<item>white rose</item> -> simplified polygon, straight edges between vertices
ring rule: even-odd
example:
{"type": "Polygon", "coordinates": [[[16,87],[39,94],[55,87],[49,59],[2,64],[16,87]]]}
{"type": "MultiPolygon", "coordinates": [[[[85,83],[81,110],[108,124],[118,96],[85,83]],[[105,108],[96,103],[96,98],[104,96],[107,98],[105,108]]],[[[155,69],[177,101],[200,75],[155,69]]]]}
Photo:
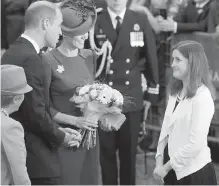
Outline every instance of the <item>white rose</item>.
{"type": "Polygon", "coordinates": [[[79,94],[80,96],[85,94],[89,92],[90,88],[90,85],[86,85],[84,86],[79,90],[79,94]]]}
{"type": "Polygon", "coordinates": [[[98,83],[95,83],[91,85],[91,88],[94,89],[98,89],[99,85],[98,83]]]}
{"type": "Polygon", "coordinates": [[[100,92],[100,93],[97,99],[101,102],[101,103],[106,104],[110,103],[113,95],[112,93],[112,89],[110,88],[105,88],[101,91],[100,92]]]}
{"type": "Polygon", "coordinates": [[[90,98],[88,94],[86,94],[82,97],[84,102],[89,102],[90,100],[90,98]]]}
{"type": "Polygon", "coordinates": [[[92,99],[95,99],[97,97],[98,93],[96,89],[92,89],[90,93],[92,99]]]}

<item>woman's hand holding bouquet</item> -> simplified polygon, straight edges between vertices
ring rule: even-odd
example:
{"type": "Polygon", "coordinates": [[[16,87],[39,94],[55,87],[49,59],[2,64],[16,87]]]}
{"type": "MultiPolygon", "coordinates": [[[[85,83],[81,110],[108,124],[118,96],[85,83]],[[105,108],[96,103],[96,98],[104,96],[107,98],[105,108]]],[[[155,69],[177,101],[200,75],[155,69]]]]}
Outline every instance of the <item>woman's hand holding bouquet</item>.
{"type": "Polygon", "coordinates": [[[78,117],[76,120],[76,125],[78,128],[90,130],[91,131],[95,131],[98,126],[98,123],[97,122],[93,122],[93,120],[88,119],[90,118],[82,117],[78,117]]]}
{"type": "Polygon", "coordinates": [[[105,122],[100,123],[101,128],[108,130],[106,131],[114,130],[118,130],[125,121],[125,116],[121,113],[124,101],[124,99],[121,93],[105,84],[95,83],[90,85],[86,85],[82,87],[78,87],[74,96],[70,100],[70,101],[77,103],[83,113],[84,119],[78,119],[83,127],[81,131],[82,139],[81,146],[86,147],[89,149],[94,147],[96,144],[96,130],[97,124],[100,119],[103,121],[105,117],[105,122]]]}

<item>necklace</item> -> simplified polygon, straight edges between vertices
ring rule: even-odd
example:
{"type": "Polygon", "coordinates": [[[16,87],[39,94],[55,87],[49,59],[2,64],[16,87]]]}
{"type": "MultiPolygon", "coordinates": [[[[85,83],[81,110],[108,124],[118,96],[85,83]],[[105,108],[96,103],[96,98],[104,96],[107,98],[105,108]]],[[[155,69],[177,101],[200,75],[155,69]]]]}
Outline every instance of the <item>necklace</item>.
{"type": "Polygon", "coordinates": [[[1,108],[1,111],[4,115],[8,117],[9,115],[5,109],[1,108]]]}

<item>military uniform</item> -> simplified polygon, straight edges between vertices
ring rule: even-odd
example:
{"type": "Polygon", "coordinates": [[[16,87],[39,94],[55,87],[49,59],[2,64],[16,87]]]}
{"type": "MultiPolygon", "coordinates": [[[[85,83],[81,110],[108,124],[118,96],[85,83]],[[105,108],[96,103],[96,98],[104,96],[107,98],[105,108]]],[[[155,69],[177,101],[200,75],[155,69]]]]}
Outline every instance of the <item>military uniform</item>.
{"type": "Polygon", "coordinates": [[[113,48],[111,56],[112,58],[110,63],[106,63],[103,71],[99,78],[102,81],[120,91],[123,95],[127,97],[130,103],[126,103],[124,107],[124,112],[127,119],[119,131],[105,132],[101,130],[99,131],[100,139],[100,158],[102,173],[103,184],[113,185],[117,185],[117,175],[116,154],[116,150],[119,149],[120,163],[120,184],[135,184],[135,167],[137,139],[140,127],[140,111],[143,106],[143,98],[152,102],[156,102],[159,87],[158,82],[158,69],[155,43],[153,34],[149,23],[145,16],[127,9],[124,16],[118,35],[112,23],[112,20],[109,14],[109,10],[105,10],[98,15],[97,21],[95,27],[95,42],[99,47],[107,40],[111,43],[113,48]],[[148,87],[147,91],[143,96],[141,84],[141,73],[142,67],[147,70],[143,71],[147,79],[148,87]],[[140,60],[142,57],[146,57],[146,62],[140,65],[140,60]]]}

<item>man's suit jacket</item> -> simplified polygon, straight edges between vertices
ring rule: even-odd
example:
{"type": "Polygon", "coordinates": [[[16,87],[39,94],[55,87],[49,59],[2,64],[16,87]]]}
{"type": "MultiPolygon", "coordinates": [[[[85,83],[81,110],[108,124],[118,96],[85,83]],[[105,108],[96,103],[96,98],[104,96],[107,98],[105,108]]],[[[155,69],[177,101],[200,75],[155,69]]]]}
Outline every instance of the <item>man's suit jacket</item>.
{"type": "Polygon", "coordinates": [[[24,131],[22,125],[18,122],[9,117],[4,115],[5,114],[1,114],[1,185],[7,185],[11,184],[18,185],[30,185],[30,180],[27,172],[26,163],[26,149],[24,139],[24,131]]]}
{"type": "Polygon", "coordinates": [[[146,93],[144,98],[152,102],[156,102],[158,94],[158,68],[155,42],[153,33],[149,23],[145,16],[131,10],[127,9],[124,18],[118,37],[116,31],[113,27],[111,19],[107,9],[98,15],[97,21],[95,27],[95,38],[97,46],[101,46],[105,40],[109,40],[113,47],[112,56],[112,62],[110,65],[110,73],[106,75],[104,70],[99,79],[103,80],[114,88],[118,89],[122,94],[128,97],[132,102],[132,103],[125,106],[124,112],[135,111],[141,109],[143,104],[143,96],[141,84],[141,77],[142,65],[143,67],[143,72],[147,79],[149,89],[146,93]],[[144,47],[132,47],[130,43],[130,33],[138,34],[139,32],[143,33],[144,47]],[[140,64],[141,57],[146,57],[146,63],[140,64]]]}
{"type": "Polygon", "coordinates": [[[209,13],[211,1],[208,2],[202,9],[200,14],[198,13],[198,9],[196,8],[196,4],[195,2],[191,0],[183,11],[177,15],[175,20],[177,23],[177,32],[191,32],[198,31],[207,32],[208,15],[209,13]]]}
{"type": "Polygon", "coordinates": [[[27,40],[21,37],[5,52],[2,58],[2,64],[11,64],[20,66],[24,68],[27,80],[27,83],[34,89],[29,93],[25,94],[25,98],[18,112],[13,115],[12,116],[23,124],[26,133],[25,137],[26,141],[27,155],[27,164],[28,172],[31,178],[48,177],[58,177],[60,174],[59,159],[57,153],[57,147],[63,142],[65,134],[58,129],[58,125],[52,120],[50,115],[49,92],[49,84],[51,76],[49,67],[43,63],[40,57],[31,43],[27,40]]]}

